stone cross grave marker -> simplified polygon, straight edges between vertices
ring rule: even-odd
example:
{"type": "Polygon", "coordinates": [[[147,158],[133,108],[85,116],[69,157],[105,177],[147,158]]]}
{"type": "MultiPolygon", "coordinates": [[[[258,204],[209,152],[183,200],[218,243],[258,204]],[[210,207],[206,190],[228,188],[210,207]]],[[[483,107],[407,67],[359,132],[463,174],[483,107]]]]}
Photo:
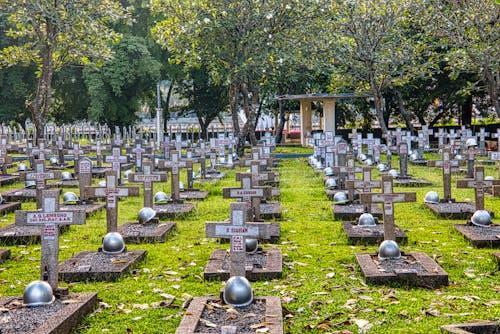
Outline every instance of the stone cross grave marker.
{"type": "Polygon", "coordinates": [[[60,172],[56,171],[46,171],[45,160],[35,160],[35,167],[33,172],[27,172],[25,175],[26,180],[35,180],[36,184],[36,197],[37,207],[39,210],[42,206],[42,192],[46,187],[46,181],[50,179],[55,179],[56,177],[60,177],[60,172]]]}
{"type": "Polygon", "coordinates": [[[142,141],[142,139],[136,139],[135,148],[131,150],[135,155],[135,166],[136,172],[140,172],[142,171],[143,157],[142,158],[143,152],[144,154],[146,150],[143,148],[141,143],[142,141]]]}
{"type": "Polygon", "coordinates": [[[199,161],[200,165],[201,175],[200,175],[202,179],[204,179],[206,174],[206,144],[204,141],[200,141],[200,147],[199,151],[200,153],[200,157],[199,161]]]}
{"type": "Polygon", "coordinates": [[[55,292],[58,287],[58,273],[59,235],[59,226],[64,225],[68,225],[85,224],[86,216],[84,211],[59,211],[59,201],[60,189],[50,189],[48,190],[43,190],[43,195],[42,210],[32,211],[16,211],[16,220],[25,221],[27,225],[36,225],[42,227],[41,240],[41,279],[47,281],[55,292]]]}
{"type": "Polygon", "coordinates": [[[163,142],[161,143],[161,147],[163,151],[164,158],[165,160],[169,160],[170,158],[170,153],[172,145],[171,143],[170,136],[166,135],[165,134],[163,142]]]}
{"type": "Polygon", "coordinates": [[[360,199],[363,204],[367,204],[371,206],[371,203],[383,203],[384,236],[384,240],[396,240],[394,216],[394,203],[401,202],[416,202],[416,192],[394,193],[393,190],[393,178],[387,175],[382,175],[382,193],[364,193],[360,194],[360,199]]]}
{"type": "Polygon", "coordinates": [[[332,168],[335,174],[338,178],[338,189],[342,190],[346,189],[346,180],[353,180],[356,178],[354,173],[358,173],[362,171],[362,168],[358,166],[355,166],[355,162],[352,153],[349,152],[346,156],[347,158],[347,166],[336,166],[332,168]]]}
{"type": "Polygon", "coordinates": [[[86,198],[90,197],[94,198],[98,197],[106,199],[106,214],[107,232],[117,232],[117,225],[118,203],[119,197],[124,197],[129,195],[129,189],[124,187],[123,188],[118,186],[118,180],[116,175],[114,171],[107,171],[105,175],[106,183],[106,187],[87,187],[83,190],[86,192],[86,198]]]}
{"type": "Polygon", "coordinates": [[[103,157],[102,152],[106,149],[106,145],[103,145],[100,139],[97,139],[95,145],[91,146],[91,148],[94,152],[95,150],[96,157],[97,167],[101,168],[102,167],[103,157]]]}
{"type": "Polygon", "coordinates": [[[373,147],[373,161],[374,163],[378,163],[380,162],[381,150],[381,142],[379,138],[376,138],[373,147]]]}
{"type": "Polygon", "coordinates": [[[408,146],[406,142],[401,142],[398,146],[399,152],[400,172],[400,176],[404,178],[410,176],[407,174],[408,166],[408,146]]]}
{"type": "Polygon", "coordinates": [[[476,155],[479,155],[481,153],[479,149],[470,147],[466,149],[467,163],[467,178],[474,178],[474,171],[475,161],[476,155]]]}
{"type": "Polygon", "coordinates": [[[63,138],[63,136],[59,135],[57,138],[56,143],[58,155],[58,162],[60,166],[64,165],[65,164],[64,157],[64,148],[65,142],[63,138]]]}
{"type": "Polygon", "coordinates": [[[457,185],[456,183],[457,188],[474,188],[475,194],[475,210],[484,210],[484,198],[485,188],[493,186],[491,181],[484,181],[485,174],[484,176],[484,166],[475,166],[474,171],[474,179],[467,179],[457,180],[457,185]]]}
{"type": "Polygon", "coordinates": [[[498,162],[498,179],[500,179],[500,151],[494,152],[495,151],[491,151],[490,153],[489,151],[489,159],[498,162]]]}
{"type": "Polygon", "coordinates": [[[144,190],[144,207],[153,207],[153,182],[165,182],[167,179],[167,174],[159,172],[153,172],[153,163],[148,161],[143,163],[143,169],[142,173],[132,173],[128,178],[133,182],[142,182],[144,190]]]}
{"type": "Polygon", "coordinates": [[[442,151],[442,160],[438,160],[428,161],[427,165],[431,167],[442,167],[443,180],[444,198],[444,202],[452,202],[454,201],[451,196],[451,173],[453,169],[458,170],[459,164],[458,160],[451,160],[451,151],[449,147],[445,147],[442,151]]]}
{"type": "Polygon", "coordinates": [[[217,238],[230,238],[230,276],[241,276],[245,277],[246,273],[246,257],[245,238],[270,239],[270,223],[248,222],[250,207],[248,202],[230,203],[230,223],[220,223],[206,222],[206,237],[217,238]]]}
{"type": "Polygon", "coordinates": [[[79,187],[80,198],[82,202],[86,202],[88,199],[87,194],[84,188],[91,186],[92,178],[92,162],[88,157],[84,157],[80,159],[78,166],[79,165],[78,175],[79,187]]]}
{"type": "Polygon", "coordinates": [[[373,155],[373,145],[375,144],[375,140],[373,134],[374,133],[367,133],[366,137],[367,138],[363,139],[363,145],[364,143],[367,147],[367,154],[372,155],[373,155]]]}
{"type": "Polygon", "coordinates": [[[7,148],[7,140],[8,139],[3,136],[2,136],[0,144],[0,163],[2,176],[7,174],[8,165],[12,163],[12,158],[8,155],[7,148]]]}
{"type": "Polygon", "coordinates": [[[127,163],[127,156],[122,156],[121,153],[121,148],[120,146],[116,146],[112,148],[112,154],[110,157],[109,155],[105,157],[106,162],[110,162],[111,164],[112,170],[116,175],[119,183],[121,180],[121,164],[126,163],[127,163]]]}
{"type": "Polygon", "coordinates": [[[49,155],[51,154],[51,150],[47,148],[46,147],[45,142],[43,139],[39,138],[38,141],[38,147],[32,149],[30,154],[39,159],[40,160],[45,160],[47,159],[47,155],[49,155]]]}
{"type": "Polygon", "coordinates": [[[446,132],[443,128],[439,128],[438,132],[434,134],[434,137],[438,138],[438,148],[440,149],[444,147],[446,143],[445,142],[445,138],[447,137],[447,133],[446,132]]]}
{"type": "MultiPolygon", "coordinates": [[[[365,165],[362,169],[363,180],[346,180],[346,186],[348,190],[348,196],[351,201],[354,199],[354,193],[355,189],[361,190],[362,193],[370,193],[372,188],[381,188],[381,180],[371,180],[371,172],[372,168],[365,165]]],[[[371,212],[371,205],[365,205],[365,212],[371,212]]]]}
{"type": "Polygon", "coordinates": [[[174,203],[178,203],[182,202],[180,198],[180,194],[179,175],[180,174],[179,169],[186,167],[186,162],[180,160],[180,153],[177,151],[171,151],[171,161],[160,161],[160,168],[167,168],[171,170],[171,196],[174,203]]]}
{"type": "Polygon", "coordinates": [[[424,149],[426,150],[430,149],[430,142],[429,137],[434,134],[434,130],[433,129],[429,129],[428,125],[423,125],[419,133],[422,133],[425,140],[425,144],[424,149]]]}
{"type": "Polygon", "coordinates": [[[78,165],[80,158],[80,154],[84,154],[83,149],[82,151],[78,142],[74,142],[76,143],[73,143],[73,147],[70,151],[69,149],[69,153],[73,155],[74,167],[75,173],[78,173],[79,170],[78,165]]]}
{"type": "Polygon", "coordinates": [[[244,202],[248,202],[251,203],[252,210],[255,220],[260,220],[260,204],[261,200],[270,198],[272,194],[272,189],[268,186],[252,186],[252,173],[236,173],[236,180],[241,182],[241,188],[223,188],[223,198],[240,199],[244,202]]]}
{"type": "Polygon", "coordinates": [[[482,154],[486,154],[486,141],[485,143],[486,137],[487,137],[491,134],[490,133],[486,131],[484,127],[481,127],[479,133],[477,133],[478,141],[478,147],[481,153],[482,154]]]}

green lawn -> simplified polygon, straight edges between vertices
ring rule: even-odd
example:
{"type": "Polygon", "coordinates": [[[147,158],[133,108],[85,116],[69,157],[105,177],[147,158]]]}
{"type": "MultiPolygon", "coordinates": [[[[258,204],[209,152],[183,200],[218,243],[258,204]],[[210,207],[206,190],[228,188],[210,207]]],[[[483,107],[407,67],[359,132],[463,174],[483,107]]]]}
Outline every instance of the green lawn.
{"type": "MultiPolygon", "coordinates": [[[[284,270],[282,280],[251,283],[257,296],[274,295],[281,297],[284,314],[284,330],[289,333],[359,333],[361,327],[371,333],[437,333],[441,325],[469,321],[475,319],[500,320],[500,275],[490,249],[474,249],[453,228],[452,224],[464,222],[437,219],[422,204],[425,193],[434,189],[442,196],[441,169],[410,166],[410,174],[433,181],[433,186],[418,188],[395,188],[395,191],[417,191],[417,202],[395,204],[395,222],[406,231],[410,242],[402,250],[424,252],[435,259],[449,274],[450,286],[435,290],[390,286],[367,286],[353,257],[356,252],[374,252],[377,247],[353,246],[348,244],[339,221],[333,221],[332,203],[325,196],[320,175],[308,166],[305,158],[283,160],[280,165],[281,199],[283,214],[280,243],[264,247],[278,247],[283,251],[284,270]]],[[[192,296],[217,296],[223,284],[219,282],[203,282],[203,269],[213,249],[229,246],[204,237],[204,222],[209,221],[221,221],[229,217],[229,200],[222,198],[221,187],[236,186],[235,175],[236,170],[227,170],[227,177],[216,185],[206,184],[201,186],[211,191],[208,199],[197,203],[197,212],[177,222],[179,232],[163,244],[128,245],[128,249],[144,249],[148,251],[147,259],[131,274],[114,283],[70,283],[71,292],[97,292],[102,303],[98,310],[86,318],[78,329],[78,333],[174,333],[183,315],[182,303],[192,296]],[[175,298],[171,307],[162,307],[159,302],[175,298]]],[[[31,281],[39,278],[40,245],[11,246],[12,259],[0,265],[0,295],[21,295],[25,286],[31,281]]],[[[90,218],[84,226],[72,226],[70,231],[61,236],[60,260],[63,261],[82,250],[97,250],[105,233],[105,210],[90,218]]],[[[137,196],[119,202],[119,224],[135,220],[143,200],[137,196]]],[[[453,178],[452,196],[461,201],[473,199],[473,189],[455,189],[456,174],[453,178]]],[[[500,215],[500,199],[486,197],[486,207],[500,215]]],[[[9,214],[1,218],[0,227],[13,223],[14,215],[9,214]]],[[[497,166],[487,166],[487,175],[497,176],[497,166]]],[[[154,189],[169,191],[171,185],[164,183],[154,189]]],[[[281,148],[279,152],[297,152],[292,148],[281,148]]],[[[23,209],[33,209],[32,204],[23,204],[23,209]]],[[[378,178],[378,172],[374,169],[373,176],[378,178]]],[[[308,151],[300,148],[300,153],[308,151]]],[[[19,183],[9,188],[23,185],[19,183]]]]}

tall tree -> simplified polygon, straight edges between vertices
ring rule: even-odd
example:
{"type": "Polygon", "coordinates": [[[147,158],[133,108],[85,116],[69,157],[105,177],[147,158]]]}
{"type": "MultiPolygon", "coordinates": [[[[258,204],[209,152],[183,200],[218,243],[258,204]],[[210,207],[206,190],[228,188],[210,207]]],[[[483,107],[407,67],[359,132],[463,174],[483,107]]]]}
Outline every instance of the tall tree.
{"type": "Polygon", "coordinates": [[[238,138],[238,153],[242,155],[245,141],[249,137],[252,144],[256,143],[255,132],[256,118],[261,100],[261,85],[266,79],[268,67],[275,60],[285,57],[302,57],[304,53],[300,49],[299,29],[307,26],[304,22],[318,6],[310,6],[312,1],[288,0],[254,1],[232,0],[196,0],[187,2],[182,0],[152,0],[152,10],[164,13],[165,19],[157,24],[154,30],[157,41],[172,53],[172,61],[184,64],[189,67],[199,67],[201,63],[207,64],[211,76],[214,81],[228,86],[229,102],[235,133],[238,138]],[[244,111],[247,121],[240,127],[238,116],[240,108],[244,111]],[[292,41],[296,41],[295,49],[290,48],[292,41]]]}
{"type": "Polygon", "coordinates": [[[0,66],[8,66],[21,63],[37,65],[38,82],[35,94],[27,103],[33,121],[37,132],[37,136],[41,136],[50,107],[53,73],[68,63],[88,63],[93,60],[99,63],[111,57],[110,43],[118,40],[119,36],[108,26],[113,22],[127,17],[126,11],[117,0],[55,0],[51,1],[37,0],[0,0],[0,11],[7,17],[11,26],[6,35],[18,42],[0,50],[0,66]]]}
{"type": "Polygon", "coordinates": [[[449,64],[452,76],[457,77],[460,73],[477,75],[480,80],[472,81],[465,89],[472,91],[486,91],[491,101],[491,106],[495,108],[496,113],[500,118],[500,102],[499,98],[500,84],[500,3],[496,0],[477,0],[473,1],[461,0],[428,0],[428,14],[425,26],[427,30],[435,35],[440,40],[442,47],[448,50],[445,60],[449,64]]]}

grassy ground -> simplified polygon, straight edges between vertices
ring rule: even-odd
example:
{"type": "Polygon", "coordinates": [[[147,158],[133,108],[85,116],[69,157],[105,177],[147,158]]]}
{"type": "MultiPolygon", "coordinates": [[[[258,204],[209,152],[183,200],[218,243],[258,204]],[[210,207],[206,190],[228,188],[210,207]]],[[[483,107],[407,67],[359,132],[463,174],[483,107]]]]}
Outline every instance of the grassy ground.
{"type": "MultiPolygon", "coordinates": [[[[417,203],[395,204],[396,223],[407,232],[409,243],[402,249],[408,251],[422,251],[433,257],[449,273],[450,286],[435,290],[390,286],[367,286],[353,257],[356,252],[374,252],[377,247],[350,246],[339,222],[333,220],[332,204],[325,196],[320,176],[307,166],[305,159],[287,159],[282,161],[280,168],[282,215],[280,244],[264,246],[281,248],[284,258],[284,272],[281,280],[253,283],[256,295],[276,295],[281,297],[285,320],[284,328],[287,333],[354,333],[366,331],[372,333],[437,333],[441,325],[468,321],[473,319],[500,320],[500,275],[490,249],[474,249],[453,228],[452,224],[464,222],[437,219],[422,204],[425,192],[435,190],[442,195],[441,169],[410,166],[410,174],[433,181],[433,186],[421,188],[395,188],[395,191],[417,191],[417,203]]],[[[71,292],[98,292],[101,303],[98,310],[86,318],[78,329],[78,333],[174,333],[183,314],[182,303],[192,296],[218,295],[222,282],[203,282],[203,270],[213,249],[227,247],[204,237],[204,221],[221,221],[228,218],[230,200],[223,199],[221,187],[237,186],[234,176],[237,170],[229,170],[227,177],[216,185],[206,184],[202,186],[210,191],[210,198],[197,204],[197,212],[177,222],[179,231],[164,244],[148,245],[129,245],[128,249],[144,249],[148,251],[147,259],[131,274],[114,283],[70,283],[71,292]],[[174,298],[174,302],[168,307],[160,303],[174,298]]],[[[13,259],[0,265],[0,295],[21,295],[25,286],[39,277],[40,245],[10,246],[13,259]]],[[[81,250],[97,250],[105,233],[105,211],[90,218],[85,226],[74,226],[61,237],[60,261],[64,261],[81,250]]],[[[129,198],[119,202],[119,223],[136,220],[137,212],[142,206],[142,198],[129,198]]],[[[452,188],[452,195],[460,201],[473,198],[473,190],[452,188]]],[[[486,197],[486,208],[500,213],[500,200],[486,197]]],[[[13,213],[1,218],[0,226],[6,226],[14,221],[13,213]]],[[[486,175],[497,175],[496,167],[488,166],[486,175]]],[[[155,191],[170,189],[167,183],[155,187],[155,191]]],[[[23,204],[23,209],[32,209],[34,204],[23,204]]],[[[279,151],[289,152],[297,150],[287,148],[279,151]]]]}

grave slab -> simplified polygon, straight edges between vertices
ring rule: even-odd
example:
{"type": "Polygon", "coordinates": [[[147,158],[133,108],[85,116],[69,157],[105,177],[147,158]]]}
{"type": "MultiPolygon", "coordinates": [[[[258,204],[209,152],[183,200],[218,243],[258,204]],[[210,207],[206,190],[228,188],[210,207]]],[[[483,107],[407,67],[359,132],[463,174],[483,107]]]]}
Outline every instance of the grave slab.
{"type": "MultiPolygon", "coordinates": [[[[280,278],[282,277],[282,253],[280,249],[271,248],[263,250],[260,246],[256,253],[245,253],[245,276],[249,281],[270,280],[280,278]]],[[[204,280],[227,280],[230,276],[230,253],[225,250],[215,250],[208,261],[204,271],[204,280]]]]}
{"type": "Polygon", "coordinates": [[[455,224],[453,228],[463,235],[465,239],[469,240],[474,246],[479,248],[496,247],[500,247],[500,225],[493,224],[488,227],[482,227],[474,225],[471,223],[466,224],[455,224]]]}
{"type": "Polygon", "coordinates": [[[442,203],[424,203],[437,217],[445,219],[466,219],[470,218],[475,211],[475,207],[474,203],[464,202],[446,202],[442,203]]]}
{"type": "Polygon", "coordinates": [[[10,249],[0,249],[0,263],[1,263],[10,258],[10,253],[11,255],[10,249]]]}
{"type": "Polygon", "coordinates": [[[19,176],[11,175],[0,175],[0,186],[11,184],[15,182],[19,181],[20,177],[19,176]]]}
{"type": "MultiPolygon", "coordinates": [[[[12,224],[0,229],[0,244],[6,245],[10,245],[33,244],[40,243],[41,239],[42,230],[40,226],[36,226],[20,225],[12,224]]],[[[59,233],[61,234],[69,230],[69,226],[59,226],[59,233]]]]}
{"type": "Polygon", "coordinates": [[[477,321],[468,323],[447,325],[441,327],[441,333],[462,334],[500,334],[500,325],[498,322],[484,321],[477,321]]]}
{"type": "Polygon", "coordinates": [[[98,301],[96,293],[87,293],[83,294],[71,294],[62,300],[57,299],[53,304],[49,305],[30,308],[26,307],[22,307],[22,297],[0,297],[0,308],[9,310],[0,314],[0,321],[2,324],[2,334],[69,334],[81,321],[86,315],[90,313],[97,307],[98,301]]]}
{"type": "Polygon", "coordinates": [[[109,167],[92,167],[92,177],[97,178],[104,178],[107,171],[111,170],[111,168],[109,167]]]}
{"type": "MultiPolygon", "coordinates": [[[[263,308],[259,313],[249,307],[243,308],[235,308],[244,318],[247,313],[254,313],[254,324],[262,323],[266,322],[267,334],[283,334],[283,327],[282,310],[280,298],[276,296],[270,296],[266,297],[256,297],[252,305],[259,305],[263,308]]],[[[205,326],[203,329],[201,319],[205,319],[208,308],[210,303],[216,303],[223,306],[219,299],[206,297],[195,297],[191,302],[189,307],[186,311],[184,316],[175,333],[178,334],[189,334],[194,333],[203,334],[214,333],[210,331],[205,326]]],[[[217,333],[221,332],[221,326],[236,326],[234,333],[245,334],[255,333],[255,329],[245,330],[237,327],[237,320],[231,319],[227,315],[226,309],[222,307],[224,314],[221,318],[222,323],[218,323],[217,333]]]]}
{"type": "Polygon", "coordinates": [[[13,212],[17,210],[21,209],[21,202],[2,202],[4,203],[0,204],[0,215],[4,215],[8,213],[13,212]]]}
{"type": "MultiPolygon", "coordinates": [[[[32,188],[18,188],[20,189],[16,189],[8,191],[2,193],[2,197],[7,201],[9,202],[13,202],[17,201],[21,202],[36,201],[36,196],[37,192],[36,189],[32,188]]],[[[47,187],[50,188],[58,185],[54,183],[50,183],[52,184],[47,184],[47,187]]]]}
{"type": "Polygon", "coordinates": [[[105,205],[103,204],[98,203],[94,204],[78,204],[64,205],[60,205],[60,210],[63,211],[85,211],[86,215],[86,217],[89,217],[98,212],[104,209],[105,205]]]}
{"type": "Polygon", "coordinates": [[[226,175],[226,173],[224,172],[213,170],[208,170],[210,171],[206,171],[204,178],[209,180],[216,179],[221,179],[225,177],[226,175]]]}
{"type": "Polygon", "coordinates": [[[200,190],[187,190],[185,191],[181,191],[180,194],[180,199],[185,200],[203,200],[207,198],[209,193],[208,191],[200,190]]]}
{"type": "Polygon", "coordinates": [[[281,216],[281,203],[279,202],[265,202],[259,204],[260,216],[261,218],[266,219],[271,219],[280,218],[281,216]]]}
{"type": "Polygon", "coordinates": [[[96,252],[92,252],[84,251],[65,261],[59,265],[59,279],[66,282],[93,281],[104,281],[109,282],[116,281],[121,277],[126,274],[140,262],[145,258],[147,252],[144,250],[136,250],[132,251],[127,251],[117,254],[107,254],[100,251],[96,252]]]}
{"type": "MultiPolygon", "coordinates": [[[[350,244],[375,245],[379,245],[384,239],[384,229],[383,224],[376,223],[376,226],[370,227],[361,227],[357,225],[357,222],[345,221],[343,223],[343,229],[347,236],[348,240],[350,244]]],[[[395,241],[399,244],[407,244],[407,235],[395,224],[395,241]]]]}
{"type": "Polygon", "coordinates": [[[400,284],[408,286],[416,286],[430,288],[438,288],[442,286],[448,285],[448,275],[437,263],[424,253],[418,252],[402,253],[401,259],[391,260],[379,261],[376,254],[359,253],[355,254],[356,258],[367,283],[377,285],[381,285],[400,284]]]}
{"type": "Polygon", "coordinates": [[[136,222],[128,222],[124,224],[119,227],[118,231],[123,237],[126,244],[156,243],[162,243],[166,241],[167,237],[177,231],[177,226],[175,222],[160,222],[162,223],[157,222],[152,222],[143,224],[136,222]]]}
{"type": "Polygon", "coordinates": [[[172,219],[175,218],[180,219],[178,218],[183,218],[192,212],[195,208],[195,204],[187,202],[181,203],[175,203],[171,203],[163,204],[153,204],[153,208],[156,212],[156,216],[161,219],[164,218],[172,219]]]}
{"type": "MultiPolygon", "coordinates": [[[[339,220],[356,220],[361,214],[365,212],[365,205],[361,204],[349,204],[345,205],[333,204],[334,215],[334,219],[339,220]]],[[[370,212],[374,217],[378,218],[382,218],[383,214],[383,211],[376,203],[371,204],[371,208],[370,212]]]]}
{"type": "Polygon", "coordinates": [[[411,177],[398,177],[394,179],[394,185],[405,187],[423,187],[432,185],[432,184],[429,180],[419,179],[411,177]]]}

